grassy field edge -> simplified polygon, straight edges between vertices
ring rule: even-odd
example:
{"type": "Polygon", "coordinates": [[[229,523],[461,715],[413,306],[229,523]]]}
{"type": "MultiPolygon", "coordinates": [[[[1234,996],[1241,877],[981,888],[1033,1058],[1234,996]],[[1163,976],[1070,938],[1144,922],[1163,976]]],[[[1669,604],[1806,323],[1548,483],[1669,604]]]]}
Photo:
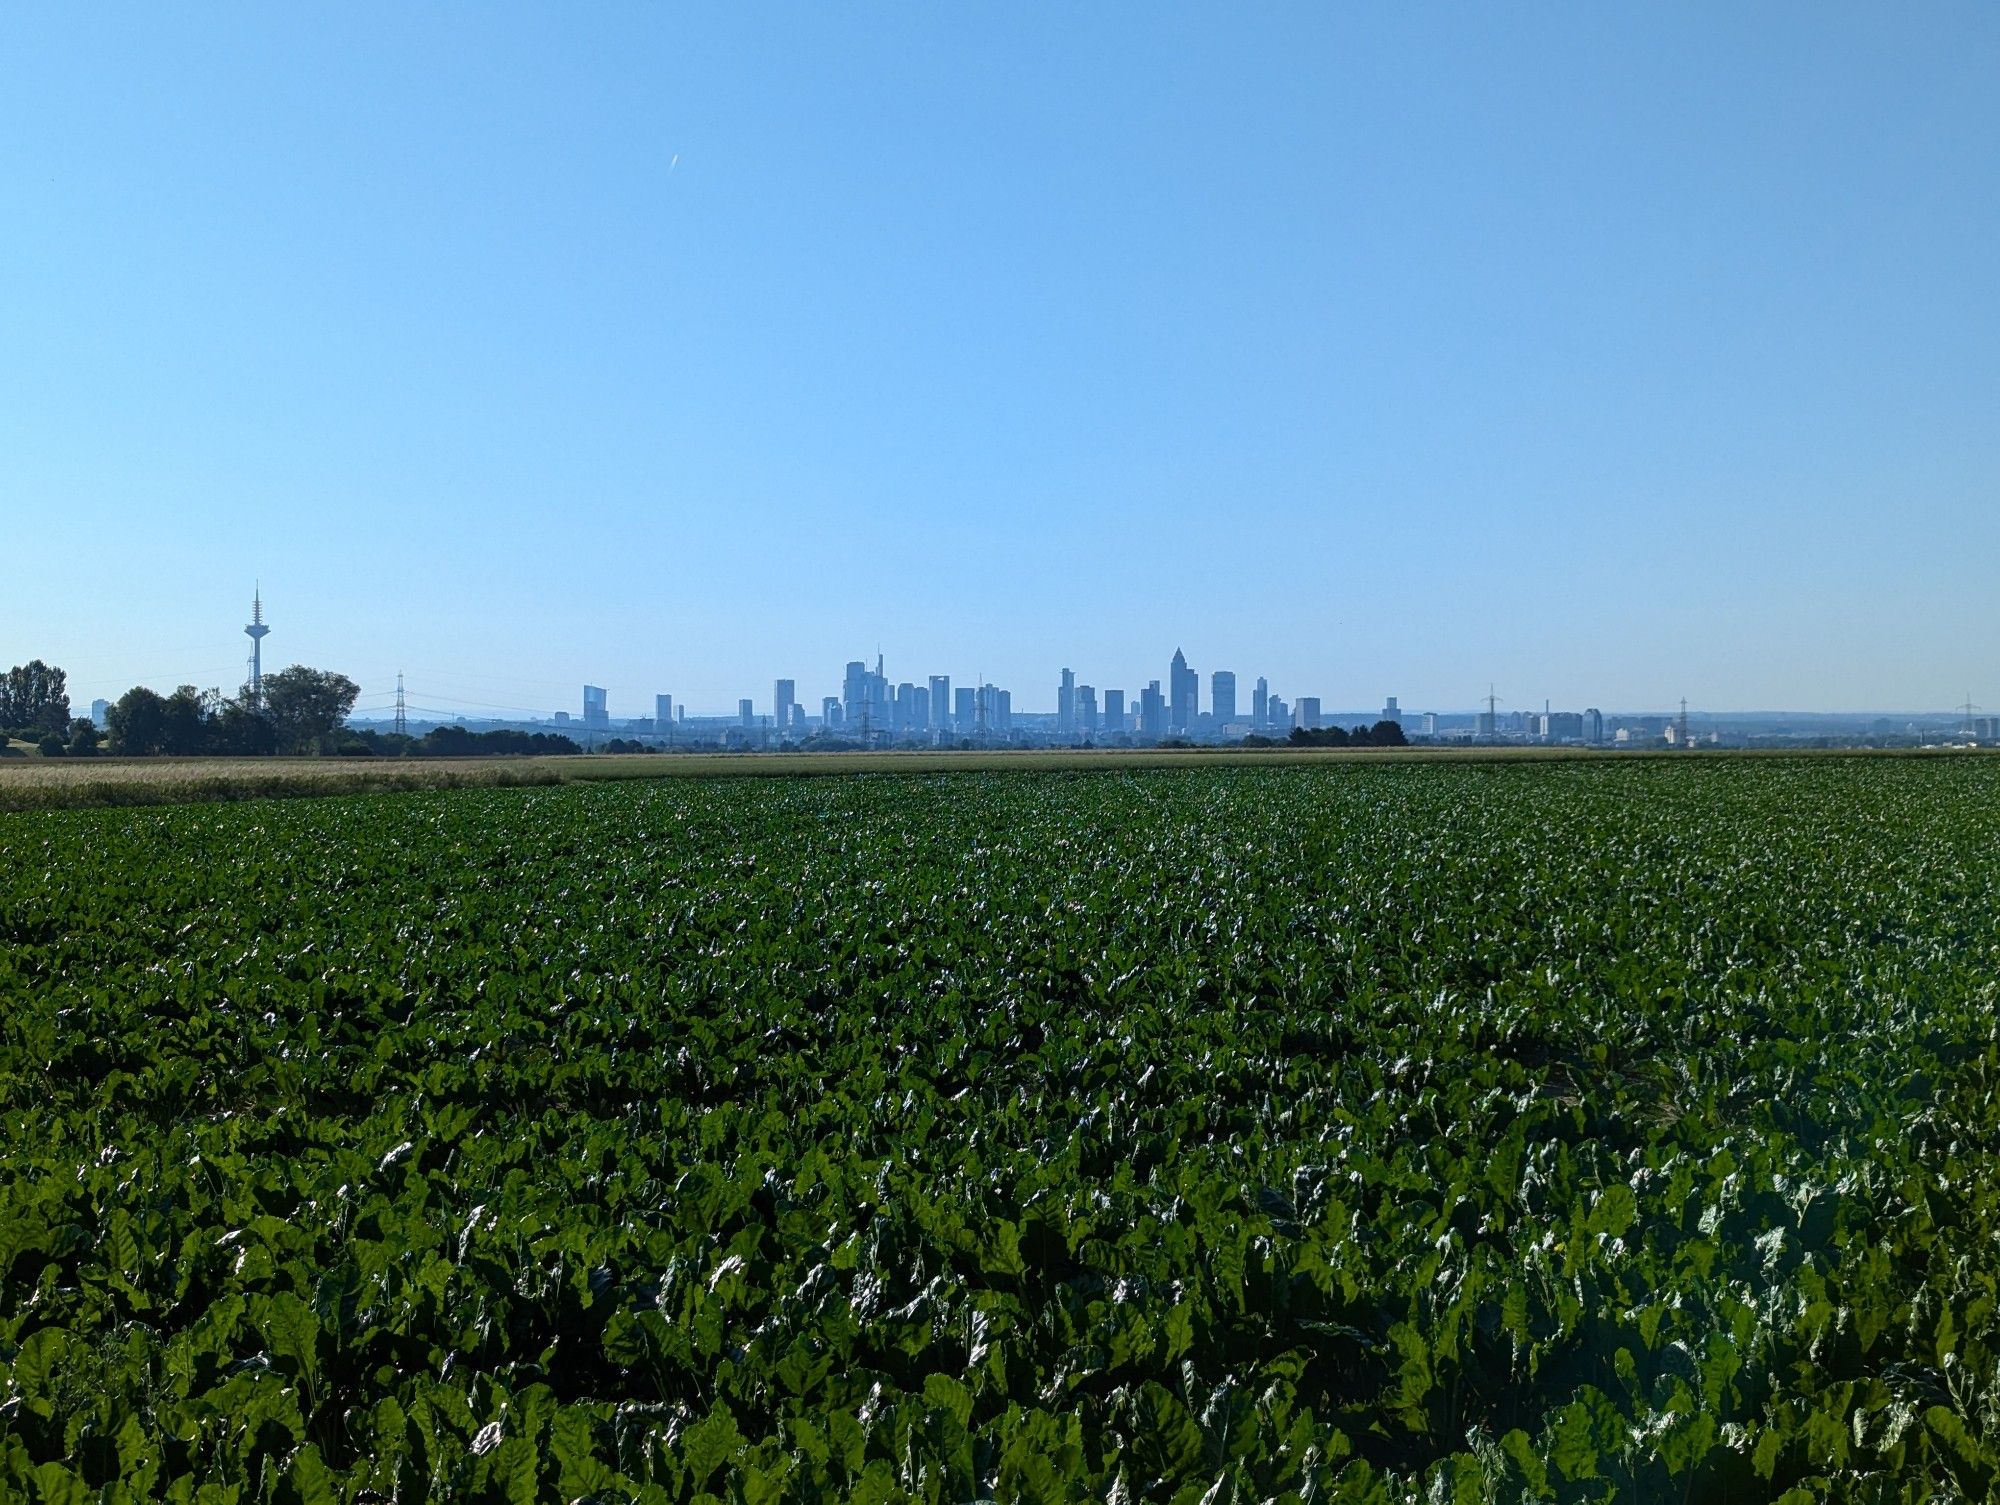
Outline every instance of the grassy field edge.
{"type": "Polygon", "coordinates": [[[1110,771],[1235,767],[1299,767],[1346,763],[1503,763],[1795,757],[1815,758],[1965,756],[1964,750],[1709,750],[1693,753],[1576,748],[1486,747],[1370,749],[1051,749],[960,751],[681,754],[417,760],[165,758],[0,761],[0,813],[471,788],[547,787],[577,782],[670,778],[785,778],[867,774],[1110,771]]]}

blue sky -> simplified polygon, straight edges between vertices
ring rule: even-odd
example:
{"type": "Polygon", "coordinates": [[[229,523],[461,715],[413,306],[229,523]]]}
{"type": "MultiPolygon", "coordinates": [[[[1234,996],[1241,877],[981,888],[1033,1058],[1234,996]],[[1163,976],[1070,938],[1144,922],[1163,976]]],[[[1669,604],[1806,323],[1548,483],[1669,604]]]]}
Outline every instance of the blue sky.
{"type": "Polygon", "coordinates": [[[1340,706],[1469,707],[1491,679],[1514,705],[1876,708],[2000,702],[2000,90],[2000,10],[1935,6],[603,6],[14,7],[0,17],[0,659],[62,662],[78,696],[241,680],[247,596],[260,578],[274,625],[266,661],[344,669],[381,705],[400,668],[423,704],[572,709],[585,679],[609,686],[614,716],[647,712],[655,689],[719,710],[789,674],[810,704],[879,642],[894,678],[981,673],[1048,707],[1060,668],[1127,690],[1164,674],[1171,651],[1340,706]]]}

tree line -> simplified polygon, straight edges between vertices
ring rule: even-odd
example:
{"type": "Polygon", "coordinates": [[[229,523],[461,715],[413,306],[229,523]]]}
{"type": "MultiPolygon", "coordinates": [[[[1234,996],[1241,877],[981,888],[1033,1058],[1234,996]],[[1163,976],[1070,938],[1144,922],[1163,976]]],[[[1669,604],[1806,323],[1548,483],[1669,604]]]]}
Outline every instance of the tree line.
{"type": "Polygon", "coordinates": [[[263,677],[260,696],[246,690],[234,698],[184,684],[165,697],[145,687],[135,687],[110,706],[107,717],[112,752],[127,755],[315,755],[329,751],[359,693],[359,686],[345,675],[296,665],[263,677]]]}
{"type": "Polygon", "coordinates": [[[91,756],[102,750],[125,756],[315,754],[330,751],[359,693],[359,686],[345,675],[296,665],[263,677],[260,695],[246,687],[234,697],[184,684],[165,697],[144,686],[134,687],[108,708],[104,736],[89,718],[73,716],[64,671],[38,660],[11,669],[0,683],[0,732],[10,738],[34,742],[44,756],[91,756]]]}
{"type": "Polygon", "coordinates": [[[0,750],[12,739],[34,743],[44,756],[216,756],[303,755],[445,757],[579,754],[583,749],[566,735],[502,729],[481,733],[456,725],[436,726],[419,738],[347,727],[360,688],[345,675],[296,665],[263,677],[261,697],[246,686],[234,697],[184,684],[167,695],[136,686],[108,707],[105,730],[72,714],[64,670],[36,660],[12,669],[0,681],[0,750]]]}
{"type": "Polygon", "coordinates": [[[1358,724],[1349,729],[1337,726],[1309,729],[1295,726],[1285,740],[1257,735],[1246,736],[1242,745],[1253,747],[1401,747],[1409,745],[1401,725],[1394,720],[1382,719],[1369,726],[1358,724]]]}

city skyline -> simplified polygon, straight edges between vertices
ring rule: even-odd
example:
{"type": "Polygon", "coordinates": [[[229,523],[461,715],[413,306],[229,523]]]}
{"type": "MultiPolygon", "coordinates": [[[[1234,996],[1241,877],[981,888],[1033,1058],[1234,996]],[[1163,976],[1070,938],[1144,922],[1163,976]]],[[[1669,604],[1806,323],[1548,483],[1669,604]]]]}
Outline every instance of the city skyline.
{"type": "MultiPolygon", "coordinates": [[[[1307,707],[1306,727],[1369,714],[1361,701],[1300,689],[1291,695],[1260,672],[1247,704],[1237,698],[1238,670],[1220,667],[1198,668],[1177,645],[1161,678],[1140,676],[1128,684],[1088,683],[1069,665],[1062,668],[1045,707],[1030,693],[1015,705],[1015,689],[986,677],[958,686],[958,700],[940,701],[953,693],[954,675],[925,671],[904,679],[886,672],[887,654],[847,662],[834,694],[798,693],[799,675],[775,676],[768,701],[736,694],[725,710],[658,687],[632,697],[631,704],[652,704],[651,716],[613,708],[613,690],[594,683],[581,684],[581,706],[554,701],[540,706],[469,701],[458,697],[415,691],[415,709],[444,720],[550,721],[594,731],[687,719],[802,730],[808,725],[855,730],[853,706],[865,700],[880,723],[874,729],[906,725],[957,725],[927,712],[913,716],[906,706],[968,705],[975,721],[991,713],[1049,721],[1054,732],[1065,735],[1087,725],[1109,727],[1122,715],[1142,734],[1162,738],[1186,735],[1197,726],[1239,725],[1258,731],[1285,725],[1300,707],[1307,707]],[[979,698],[981,688],[1003,698],[997,703],[979,698]],[[1204,675],[1209,685],[1207,701],[1201,698],[1204,675]]],[[[1967,716],[1989,708],[1967,692],[1964,699],[1946,706],[1882,706],[1853,709],[1798,706],[1704,707],[1703,714],[1967,716]]],[[[1512,702],[1489,685],[1471,704],[1401,705],[1401,694],[1386,693],[1381,711],[1388,719],[1473,716],[1484,731],[1495,731],[1495,707],[1508,703],[1510,716],[1533,709],[1512,702]]],[[[255,699],[263,642],[275,629],[266,619],[261,581],[252,593],[249,658],[243,663],[240,688],[255,699]]],[[[379,719],[387,703],[405,704],[404,671],[398,670],[393,690],[364,684],[355,717],[364,721],[379,719]]],[[[1655,717],[1671,713],[1672,701],[1665,706],[1626,705],[1566,707],[1560,714],[1655,717]]],[[[71,676],[68,685],[79,702],[106,702],[120,694],[71,676]]],[[[234,693],[226,677],[209,683],[170,676],[145,686],[163,694],[182,684],[234,693]]],[[[1544,696],[1543,714],[1549,713],[1555,699],[1544,696]]]]}

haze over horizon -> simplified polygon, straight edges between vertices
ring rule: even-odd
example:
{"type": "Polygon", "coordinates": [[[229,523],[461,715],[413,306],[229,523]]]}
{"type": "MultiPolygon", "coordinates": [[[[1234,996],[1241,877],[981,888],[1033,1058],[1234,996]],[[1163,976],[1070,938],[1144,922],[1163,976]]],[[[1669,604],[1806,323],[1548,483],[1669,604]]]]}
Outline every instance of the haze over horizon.
{"type": "Polygon", "coordinates": [[[1908,13],[1861,5],[1379,12],[869,7],[534,10],[12,10],[0,22],[0,492],[11,564],[0,599],[0,660],[62,664],[79,707],[137,684],[239,684],[253,583],[274,625],[264,661],[345,671],[375,713],[400,669],[429,694],[495,710],[575,708],[584,680],[609,687],[613,718],[649,713],[654,692],[718,712],[788,676],[811,707],[880,644],[893,679],[984,674],[1031,712],[1052,707],[1057,671],[1136,692],[1180,645],[1193,663],[1340,706],[1469,709],[1490,679],[1513,706],[1913,711],[2000,700],[1993,574],[2000,555],[2000,11],[1958,3],[1908,13]]]}

